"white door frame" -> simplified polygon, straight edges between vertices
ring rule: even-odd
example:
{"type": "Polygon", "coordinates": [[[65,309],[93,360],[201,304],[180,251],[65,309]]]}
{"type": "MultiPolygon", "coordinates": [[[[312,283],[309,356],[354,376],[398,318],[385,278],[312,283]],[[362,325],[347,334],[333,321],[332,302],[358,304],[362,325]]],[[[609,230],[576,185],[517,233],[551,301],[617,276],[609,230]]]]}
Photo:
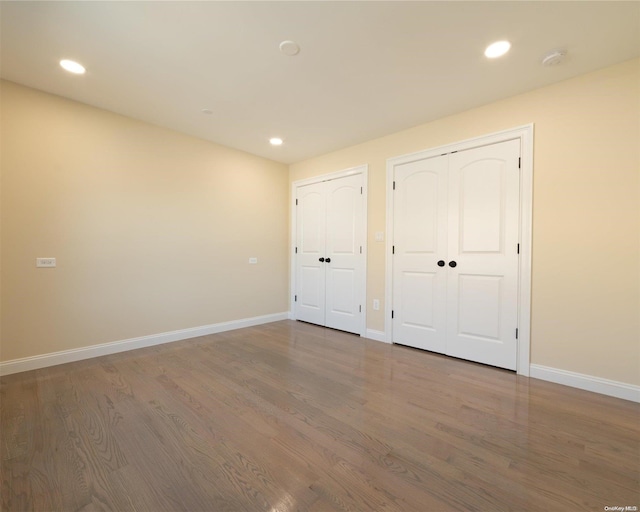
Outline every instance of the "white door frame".
{"type": "Polygon", "coordinates": [[[530,368],[531,283],[532,224],[533,162],[533,123],[526,125],[418,152],[387,159],[386,184],[386,232],[385,307],[385,342],[392,343],[392,329],[391,312],[393,308],[392,296],[393,284],[393,260],[392,255],[394,218],[393,220],[394,204],[393,183],[395,166],[449,153],[516,139],[520,139],[521,155],[520,200],[520,252],[518,286],[518,330],[517,373],[524,376],[529,376],[530,368]]]}
{"type": "Polygon", "coordinates": [[[368,165],[363,165],[339,171],[306,179],[299,180],[292,182],[291,197],[291,224],[290,271],[290,319],[296,320],[295,304],[296,284],[296,254],[295,249],[297,245],[297,223],[296,206],[297,188],[303,186],[341,178],[358,174],[362,174],[363,190],[362,195],[363,199],[362,204],[363,225],[362,225],[363,265],[363,278],[359,288],[359,298],[362,305],[362,311],[359,328],[359,335],[365,338],[366,332],[366,299],[367,263],[367,242],[368,198],[367,194],[368,184],[368,165]]]}

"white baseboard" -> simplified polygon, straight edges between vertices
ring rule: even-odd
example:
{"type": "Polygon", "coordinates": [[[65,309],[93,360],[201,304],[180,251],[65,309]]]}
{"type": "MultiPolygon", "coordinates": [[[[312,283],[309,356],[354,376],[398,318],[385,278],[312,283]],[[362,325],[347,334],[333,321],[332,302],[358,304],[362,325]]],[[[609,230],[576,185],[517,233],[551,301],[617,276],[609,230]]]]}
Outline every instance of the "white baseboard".
{"type": "Polygon", "coordinates": [[[365,337],[368,339],[370,339],[381,342],[388,343],[386,339],[386,334],[384,331],[380,331],[371,329],[367,329],[365,337]]]}
{"type": "Polygon", "coordinates": [[[629,384],[597,377],[554,368],[547,367],[540,365],[530,364],[530,377],[552,382],[594,392],[635,402],[640,402],[640,386],[633,385],[629,384]]]}
{"type": "Polygon", "coordinates": [[[7,361],[0,363],[0,376],[17,373],[106,355],[177,341],[212,334],[289,319],[289,312],[279,313],[225,322],[173,331],[85,347],[7,361]]]}

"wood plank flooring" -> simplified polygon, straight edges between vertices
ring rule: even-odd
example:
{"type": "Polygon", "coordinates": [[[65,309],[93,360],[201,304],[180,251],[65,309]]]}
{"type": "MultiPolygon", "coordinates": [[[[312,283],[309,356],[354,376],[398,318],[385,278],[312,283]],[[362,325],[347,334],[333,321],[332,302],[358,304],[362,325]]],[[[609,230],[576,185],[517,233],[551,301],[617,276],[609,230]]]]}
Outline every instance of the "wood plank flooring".
{"type": "Polygon", "coordinates": [[[298,322],[285,321],[3,377],[1,381],[1,502],[3,511],[249,511],[565,511],[604,511],[606,507],[640,507],[640,405],[520,376],[513,373],[394,345],[389,345],[298,322]]]}

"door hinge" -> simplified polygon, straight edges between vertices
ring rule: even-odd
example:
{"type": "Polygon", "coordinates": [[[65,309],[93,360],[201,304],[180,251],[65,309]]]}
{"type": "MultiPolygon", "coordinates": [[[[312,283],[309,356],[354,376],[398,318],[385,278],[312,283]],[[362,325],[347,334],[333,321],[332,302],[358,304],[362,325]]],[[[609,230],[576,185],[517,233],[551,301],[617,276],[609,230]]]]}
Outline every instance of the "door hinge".
{"type": "Polygon", "coordinates": [[[359,309],[360,314],[362,311],[362,307],[360,304],[359,309]]]}
{"type": "Polygon", "coordinates": [[[298,200],[296,197],[296,200],[295,204],[298,205],[298,200]]]}
{"type": "Polygon", "coordinates": [[[519,335],[518,331],[518,328],[516,328],[515,338],[518,339],[518,333],[519,335]]]}
{"type": "Polygon", "coordinates": [[[396,188],[396,183],[397,182],[393,181],[393,190],[397,189],[396,188]]]}
{"type": "Polygon", "coordinates": [[[294,302],[297,302],[297,295],[295,295],[294,298],[294,302]]]}
{"type": "Polygon", "coordinates": [[[391,317],[393,320],[394,316],[394,310],[392,310],[391,313],[391,317]]]}
{"type": "Polygon", "coordinates": [[[363,192],[363,187],[361,187],[361,192],[360,192],[362,196],[363,192]]]}
{"type": "Polygon", "coordinates": [[[518,162],[518,167],[520,170],[521,166],[521,157],[519,157],[518,162]]]}
{"type": "Polygon", "coordinates": [[[298,251],[298,249],[296,246],[295,248],[295,252],[297,255],[298,251]]]}
{"type": "Polygon", "coordinates": [[[517,254],[520,254],[520,245],[518,242],[517,247],[517,254]]]}
{"type": "Polygon", "coordinates": [[[395,245],[393,245],[392,248],[392,254],[395,254],[395,245]]]}
{"type": "Polygon", "coordinates": [[[362,246],[360,246],[360,254],[362,254],[362,246]]]}

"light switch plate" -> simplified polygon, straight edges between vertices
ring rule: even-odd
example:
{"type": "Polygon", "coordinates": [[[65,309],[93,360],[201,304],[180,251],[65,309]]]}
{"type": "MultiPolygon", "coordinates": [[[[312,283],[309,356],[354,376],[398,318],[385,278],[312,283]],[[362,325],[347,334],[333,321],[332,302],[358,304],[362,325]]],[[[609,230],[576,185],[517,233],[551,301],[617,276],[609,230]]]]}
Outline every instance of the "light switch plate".
{"type": "Polygon", "coordinates": [[[384,240],[384,232],[375,232],[375,241],[378,242],[383,242],[384,240]]]}
{"type": "Polygon", "coordinates": [[[256,257],[250,257],[249,260],[249,264],[257,264],[258,262],[258,258],[256,257]]]}
{"type": "Polygon", "coordinates": [[[56,258],[36,258],[36,266],[40,268],[52,268],[56,267],[56,258]]]}

